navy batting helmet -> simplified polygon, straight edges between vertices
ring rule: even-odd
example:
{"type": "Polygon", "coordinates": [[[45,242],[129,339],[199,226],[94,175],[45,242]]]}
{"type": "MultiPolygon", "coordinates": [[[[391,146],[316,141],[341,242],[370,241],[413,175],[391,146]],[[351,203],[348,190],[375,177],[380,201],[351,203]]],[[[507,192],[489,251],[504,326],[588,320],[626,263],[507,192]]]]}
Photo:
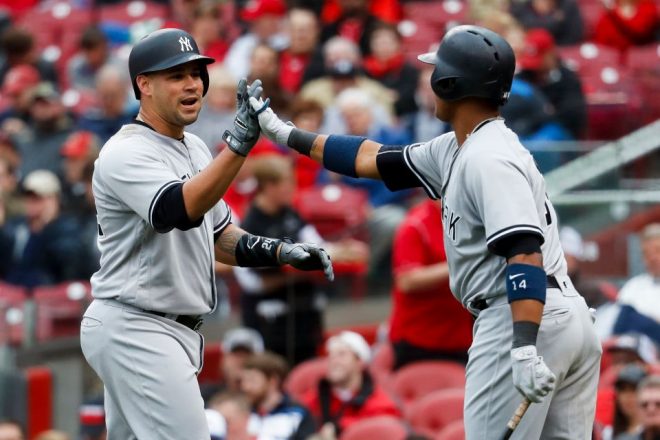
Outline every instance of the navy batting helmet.
{"type": "Polygon", "coordinates": [[[138,75],[162,70],[193,61],[198,61],[202,64],[201,75],[204,87],[203,94],[205,95],[209,86],[209,78],[206,65],[213,63],[215,59],[201,55],[197,45],[192,36],[183,30],[171,28],[167,28],[152,32],[139,41],[132,49],[129,56],[129,70],[136,99],[140,99],[140,92],[136,80],[138,75]]]}
{"type": "Polygon", "coordinates": [[[437,51],[417,56],[419,60],[426,63],[435,65],[431,78],[431,86],[435,94],[442,99],[452,101],[468,97],[477,97],[490,99],[501,105],[505,103],[508,98],[512,83],[515,67],[515,55],[509,43],[497,33],[481,27],[469,25],[456,26],[448,32],[441,41],[437,51]]]}

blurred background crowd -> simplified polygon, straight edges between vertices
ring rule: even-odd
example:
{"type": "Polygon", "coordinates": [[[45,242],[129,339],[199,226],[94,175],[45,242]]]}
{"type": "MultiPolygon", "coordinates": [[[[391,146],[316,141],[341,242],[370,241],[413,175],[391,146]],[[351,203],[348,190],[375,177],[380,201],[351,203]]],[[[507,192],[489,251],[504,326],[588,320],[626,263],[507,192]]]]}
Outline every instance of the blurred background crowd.
{"type": "MultiPolygon", "coordinates": [[[[434,96],[428,82],[433,68],[416,61],[417,54],[433,50],[446,31],[457,24],[479,24],[503,34],[516,52],[517,68],[509,102],[501,109],[506,122],[532,152],[542,172],[551,174],[573,160],[587,157],[642,129],[653,135],[627,142],[630,159],[614,154],[589,161],[591,168],[616,163],[576,187],[594,191],[628,190],[626,197],[600,196],[556,200],[569,270],[596,315],[596,324],[605,348],[595,438],[626,440],[660,433],[660,383],[656,344],[660,342],[660,165],[658,125],[660,114],[660,3],[656,0],[179,0],[166,1],[0,0],[0,440],[103,438],[102,390],[81,359],[76,338],[81,312],[90,301],[89,278],[98,267],[97,228],[91,182],[96,158],[107,140],[138,113],[126,66],[131,45],[153,30],[175,26],[191,32],[203,53],[216,59],[209,69],[210,85],[199,119],[187,129],[201,137],[215,156],[224,146],[220,135],[233,123],[237,80],[261,78],[274,111],[298,127],[314,132],[352,134],[392,145],[424,142],[451,129],[434,117],[434,96]]],[[[199,375],[213,438],[250,439],[462,438],[461,417],[463,377],[473,318],[451,297],[442,239],[441,206],[418,191],[389,192],[381,182],[352,179],[327,172],[312,161],[262,137],[224,198],[232,209],[233,221],[253,234],[325,243],[339,279],[330,286],[319,276],[280,269],[237,269],[216,265],[221,304],[202,329],[207,339],[205,367],[199,375]]]]}

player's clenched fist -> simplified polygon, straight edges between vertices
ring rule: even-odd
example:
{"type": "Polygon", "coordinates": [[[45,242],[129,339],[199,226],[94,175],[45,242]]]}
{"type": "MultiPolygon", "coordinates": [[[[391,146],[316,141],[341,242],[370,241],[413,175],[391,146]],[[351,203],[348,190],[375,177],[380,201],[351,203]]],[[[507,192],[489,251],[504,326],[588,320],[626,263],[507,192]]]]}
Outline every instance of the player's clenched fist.
{"type": "Polygon", "coordinates": [[[283,240],[279,253],[278,259],[281,264],[288,264],[297,269],[306,271],[317,270],[323,270],[328,280],[333,281],[334,275],[332,265],[329,255],[324,249],[313,243],[290,243],[283,240]]]}
{"type": "Polygon", "coordinates": [[[546,395],[554,390],[556,378],[544,362],[542,357],[537,355],[536,347],[531,345],[511,349],[511,355],[513,374],[513,381],[514,385],[523,396],[535,403],[540,403],[546,395]]]}
{"type": "Polygon", "coordinates": [[[242,156],[246,156],[258,140],[260,132],[259,124],[256,118],[255,112],[250,107],[248,98],[259,99],[263,91],[260,80],[255,80],[251,85],[247,86],[247,80],[244,78],[239,81],[237,91],[237,107],[233,130],[226,130],[223,135],[223,139],[228,145],[231,150],[242,156]]]}

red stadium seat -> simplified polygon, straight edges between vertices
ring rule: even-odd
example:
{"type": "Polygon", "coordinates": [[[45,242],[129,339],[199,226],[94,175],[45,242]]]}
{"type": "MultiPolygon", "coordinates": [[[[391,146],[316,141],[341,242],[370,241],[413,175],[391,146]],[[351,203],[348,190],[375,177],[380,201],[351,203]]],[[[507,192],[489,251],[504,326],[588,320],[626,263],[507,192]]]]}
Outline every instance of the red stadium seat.
{"type": "Polygon", "coordinates": [[[406,408],[413,402],[430,393],[435,390],[455,388],[459,388],[463,389],[465,385],[465,371],[463,366],[457,363],[448,361],[424,361],[407,365],[399,370],[394,374],[392,386],[394,392],[398,397],[406,408]]]}
{"type": "Polygon", "coordinates": [[[627,54],[627,64],[635,78],[640,88],[640,93],[644,98],[644,107],[645,111],[643,117],[645,122],[652,122],[660,117],[660,44],[650,45],[630,48],[627,54]]]}
{"type": "Polygon", "coordinates": [[[567,66],[576,72],[582,77],[587,76],[596,76],[606,67],[618,68],[621,64],[621,58],[620,54],[617,50],[607,46],[599,45],[592,43],[584,43],[579,45],[562,47],[557,48],[562,59],[567,66]]]}
{"type": "Polygon", "coordinates": [[[369,368],[371,374],[376,381],[381,384],[386,383],[386,389],[388,387],[394,363],[394,352],[392,346],[389,342],[378,344],[374,352],[374,354],[371,362],[369,368]]]}
{"type": "Polygon", "coordinates": [[[76,8],[71,6],[69,2],[61,1],[62,2],[47,3],[45,7],[39,7],[29,13],[24,15],[17,25],[28,30],[35,36],[37,50],[41,51],[48,46],[53,45],[58,46],[65,35],[72,32],[79,34],[86,27],[92,23],[92,11],[88,9],[76,8]]]}
{"type": "Polygon", "coordinates": [[[37,312],[37,318],[36,337],[39,342],[65,336],[79,336],[81,318],[87,306],[91,301],[91,290],[89,283],[79,282],[68,282],[53,286],[43,286],[33,289],[33,295],[37,312]]]}
{"type": "Polygon", "coordinates": [[[465,436],[464,423],[462,419],[453,422],[449,424],[436,435],[433,440],[465,440],[465,436]]]}
{"type": "Polygon", "coordinates": [[[456,25],[466,23],[468,18],[468,3],[458,0],[444,0],[442,1],[415,1],[403,3],[403,9],[404,18],[412,21],[416,23],[427,23],[435,25],[443,30],[443,34],[450,28],[456,25]]]}
{"type": "Polygon", "coordinates": [[[341,184],[329,184],[321,186],[304,189],[297,194],[295,205],[301,216],[308,222],[314,225],[320,234],[327,239],[334,239],[341,235],[347,235],[347,231],[359,236],[357,230],[364,227],[368,213],[368,196],[366,191],[341,184]]]}
{"type": "Polygon", "coordinates": [[[114,22],[127,24],[131,24],[140,21],[157,18],[163,20],[167,19],[169,12],[169,8],[162,4],[139,0],[124,2],[116,4],[104,5],[100,7],[99,14],[99,20],[102,22],[114,22]]]}
{"type": "Polygon", "coordinates": [[[599,388],[597,394],[595,417],[595,421],[604,426],[609,426],[613,423],[615,400],[615,393],[614,389],[610,387],[599,388]]]}
{"type": "Polygon", "coordinates": [[[408,434],[405,426],[402,421],[394,417],[386,416],[380,416],[361,420],[347,427],[340,436],[338,440],[365,440],[369,439],[378,440],[404,440],[408,434]]]}
{"type": "Polygon", "coordinates": [[[11,284],[0,282],[0,345],[7,343],[13,345],[17,345],[21,343],[23,334],[24,310],[24,302],[26,298],[26,289],[20,286],[16,286],[11,284]]]}
{"type": "Polygon", "coordinates": [[[314,389],[318,383],[320,379],[324,377],[327,367],[327,358],[315,358],[301,363],[294,368],[289,374],[284,385],[284,389],[295,399],[299,400],[310,390],[314,389]]]}
{"type": "Polygon", "coordinates": [[[203,367],[197,378],[200,384],[218,383],[222,381],[222,362],[223,352],[220,344],[216,343],[212,344],[206,344],[204,348],[204,362],[203,367]]]}
{"type": "Polygon", "coordinates": [[[437,390],[430,393],[417,400],[410,405],[406,415],[408,421],[416,432],[426,433],[435,436],[442,430],[451,423],[462,420],[463,416],[464,390],[456,388],[452,389],[437,390]]]}

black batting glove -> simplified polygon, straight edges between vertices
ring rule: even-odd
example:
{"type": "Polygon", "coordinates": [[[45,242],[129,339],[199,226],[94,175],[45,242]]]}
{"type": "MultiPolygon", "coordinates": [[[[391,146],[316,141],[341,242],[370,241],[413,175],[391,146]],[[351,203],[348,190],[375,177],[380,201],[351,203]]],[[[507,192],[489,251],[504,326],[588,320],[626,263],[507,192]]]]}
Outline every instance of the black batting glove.
{"type": "Polygon", "coordinates": [[[330,257],[326,251],[318,245],[311,243],[294,243],[286,239],[282,241],[278,259],[281,264],[288,264],[297,269],[304,271],[322,270],[329,281],[334,281],[334,276],[333,269],[330,257]]]}
{"type": "Polygon", "coordinates": [[[249,103],[249,99],[252,97],[259,99],[263,91],[260,80],[255,80],[251,85],[247,86],[247,80],[244,78],[239,81],[237,91],[237,107],[233,130],[234,131],[226,130],[223,135],[223,139],[232,151],[242,156],[247,156],[250,151],[257,141],[260,134],[260,129],[257,117],[249,103]]]}

